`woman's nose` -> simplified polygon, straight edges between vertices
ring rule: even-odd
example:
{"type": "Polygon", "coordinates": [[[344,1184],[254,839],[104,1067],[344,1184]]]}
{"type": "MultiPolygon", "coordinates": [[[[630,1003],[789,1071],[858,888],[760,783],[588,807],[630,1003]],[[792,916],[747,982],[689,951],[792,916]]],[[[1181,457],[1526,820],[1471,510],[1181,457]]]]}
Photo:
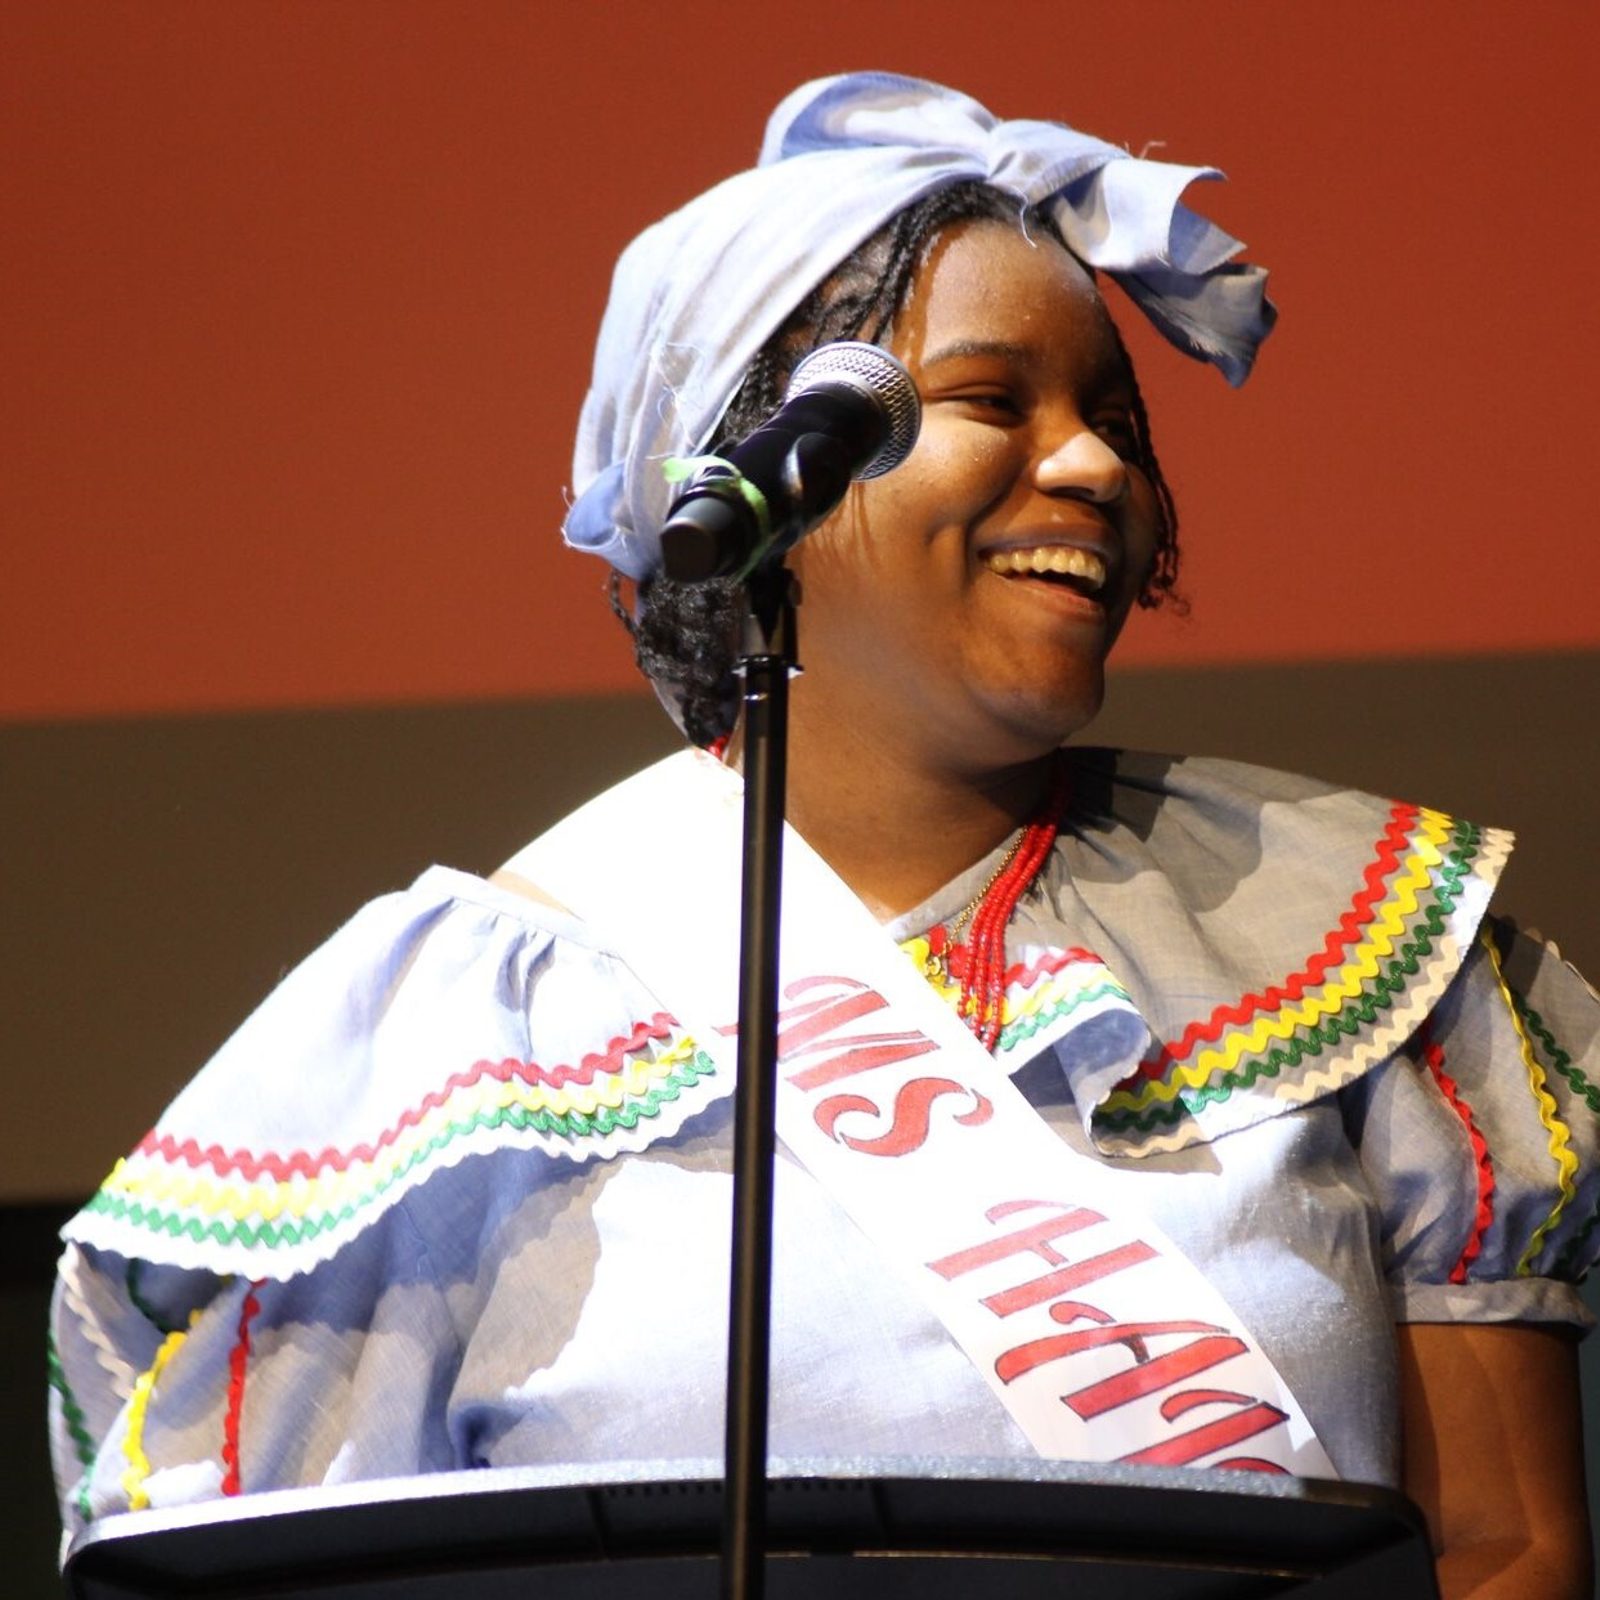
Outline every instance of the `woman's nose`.
{"type": "Polygon", "coordinates": [[[1089,428],[1079,425],[1058,445],[1040,459],[1035,469],[1036,486],[1045,493],[1078,497],[1102,504],[1116,502],[1127,489],[1129,472],[1127,463],[1109,443],[1089,428]]]}

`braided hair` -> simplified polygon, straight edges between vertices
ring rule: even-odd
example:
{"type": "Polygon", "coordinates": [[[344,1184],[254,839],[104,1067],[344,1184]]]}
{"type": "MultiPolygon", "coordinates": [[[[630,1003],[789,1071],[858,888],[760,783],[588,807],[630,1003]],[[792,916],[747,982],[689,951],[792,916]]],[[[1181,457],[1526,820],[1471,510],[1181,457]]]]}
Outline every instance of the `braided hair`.
{"type": "MultiPolygon", "coordinates": [[[[940,233],[957,222],[997,219],[1047,233],[1066,245],[1047,217],[987,184],[972,179],[934,191],[900,211],[806,296],[756,355],[722,417],[710,453],[723,453],[777,410],[794,367],[810,351],[837,340],[883,341],[909,292],[913,278],[940,233]]],[[[611,608],[632,635],[638,667],[677,705],[686,734],[695,745],[709,746],[730,733],[737,718],[736,645],[744,609],[742,586],[732,578],[685,584],[659,574],[640,585],[635,617],[623,603],[620,576],[613,573],[610,589],[611,608]]],[[[1158,542],[1139,605],[1158,606],[1173,592],[1178,572],[1177,509],[1152,447],[1146,410],[1126,348],[1115,335],[1132,386],[1133,462],[1152,485],[1159,510],[1158,542]]]]}

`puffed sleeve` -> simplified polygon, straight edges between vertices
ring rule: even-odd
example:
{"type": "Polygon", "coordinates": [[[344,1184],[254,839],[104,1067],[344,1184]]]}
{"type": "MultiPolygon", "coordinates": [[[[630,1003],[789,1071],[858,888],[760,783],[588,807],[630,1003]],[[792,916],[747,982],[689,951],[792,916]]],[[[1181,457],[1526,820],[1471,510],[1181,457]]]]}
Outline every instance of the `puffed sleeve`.
{"type": "Polygon", "coordinates": [[[1600,1249],[1600,998],[1555,951],[1501,919],[1487,919],[1451,987],[1401,1052],[1344,1093],[1347,1120],[1381,1219],[1383,1254],[1397,1321],[1560,1322],[1586,1329],[1593,1320],[1575,1288],[1600,1249]]]}
{"type": "Polygon", "coordinates": [[[460,1343],[446,1297],[402,1203],[319,1268],[283,1282],[169,1268],[69,1244],[58,1273],[51,1329],[51,1442],[66,1539],[103,1515],[207,1500],[257,1489],[406,1474],[455,1466],[445,1404],[460,1357],[460,1343]]]}
{"type": "Polygon", "coordinates": [[[555,1173],[654,1143],[726,1091],[710,1062],[616,957],[598,946],[579,922],[469,876],[434,868],[409,890],[373,902],[292,973],[208,1063],[66,1229],[50,1337],[51,1427],[63,1517],[69,1534],[100,1515],[265,1489],[413,1473],[457,1465],[445,1413],[471,1314],[472,1239],[429,1224],[459,1180],[483,1183],[514,1157],[544,1156],[517,1169],[555,1173]]]}

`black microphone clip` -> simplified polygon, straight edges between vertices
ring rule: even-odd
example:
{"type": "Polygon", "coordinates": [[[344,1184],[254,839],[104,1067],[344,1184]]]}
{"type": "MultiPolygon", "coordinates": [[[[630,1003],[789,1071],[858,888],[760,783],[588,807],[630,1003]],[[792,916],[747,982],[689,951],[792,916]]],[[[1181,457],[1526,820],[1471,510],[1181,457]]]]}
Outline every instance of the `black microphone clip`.
{"type": "Polygon", "coordinates": [[[696,583],[720,576],[744,580],[761,564],[783,554],[837,505],[851,481],[878,476],[902,462],[914,444],[920,424],[920,406],[913,381],[899,361],[876,345],[842,340],[818,348],[797,364],[783,403],[774,415],[720,457],[705,458],[674,499],[661,535],[664,572],[671,580],[696,583]]]}

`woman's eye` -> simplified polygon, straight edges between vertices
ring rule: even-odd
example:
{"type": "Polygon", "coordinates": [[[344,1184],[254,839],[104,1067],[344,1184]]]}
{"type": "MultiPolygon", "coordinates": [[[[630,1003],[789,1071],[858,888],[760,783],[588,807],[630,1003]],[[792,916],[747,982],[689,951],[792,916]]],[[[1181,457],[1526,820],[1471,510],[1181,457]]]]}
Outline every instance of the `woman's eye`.
{"type": "Polygon", "coordinates": [[[1019,402],[1009,393],[997,391],[961,393],[951,397],[957,403],[980,411],[1009,416],[1020,416],[1021,408],[1019,402]]]}
{"type": "Polygon", "coordinates": [[[1095,432],[1121,456],[1130,457],[1137,453],[1139,445],[1137,430],[1131,412],[1115,412],[1103,415],[1095,419],[1092,425],[1095,432]]]}

